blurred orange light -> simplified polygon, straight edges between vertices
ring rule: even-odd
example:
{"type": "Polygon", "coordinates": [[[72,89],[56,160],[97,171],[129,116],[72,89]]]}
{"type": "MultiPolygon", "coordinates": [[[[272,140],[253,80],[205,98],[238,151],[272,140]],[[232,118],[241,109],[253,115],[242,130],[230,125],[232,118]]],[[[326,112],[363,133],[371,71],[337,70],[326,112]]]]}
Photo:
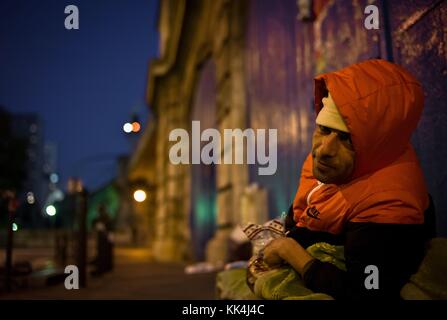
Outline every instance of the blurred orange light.
{"type": "Polygon", "coordinates": [[[135,132],[139,132],[141,128],[141,125],[137,122],[133,122],[132,125],[132,131],[135,132]]]}

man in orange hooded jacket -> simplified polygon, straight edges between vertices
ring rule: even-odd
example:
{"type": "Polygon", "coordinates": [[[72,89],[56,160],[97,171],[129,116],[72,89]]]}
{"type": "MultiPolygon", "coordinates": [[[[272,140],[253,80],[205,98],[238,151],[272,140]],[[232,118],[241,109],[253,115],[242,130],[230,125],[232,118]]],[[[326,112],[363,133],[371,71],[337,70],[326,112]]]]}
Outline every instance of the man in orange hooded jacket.
{"type": "Polygon", "coordinates": [[[312,144],[312,150],[303,165],[299,187],[288,217],[294,220],[287,237],[274,241],[264,249],[264,259],[268,264],[273,265],[286,261],[302,276],[307,287],[316,292],[324,292],[338,299],[379,298],[399,298],[400,289],[417,268],[423,256],[424,244],[424,211],[428,208],[429,200],[423,174],[414,150],[409,141],[423,110],[423,90],[417,80],[401,67],[383,60],[368,60],[331,73],[324,74],[315,78],[315,107],[317,115],[312,144]],[[311,257],[304,248],[316,242],[325,242],[345,245],[346,271],[339,270],[331,264],[322,262],[311,257]],[[368,274],[367,267],[372,265],[378,269],[378,285],[371,287],[364,284],[368,274]]]}

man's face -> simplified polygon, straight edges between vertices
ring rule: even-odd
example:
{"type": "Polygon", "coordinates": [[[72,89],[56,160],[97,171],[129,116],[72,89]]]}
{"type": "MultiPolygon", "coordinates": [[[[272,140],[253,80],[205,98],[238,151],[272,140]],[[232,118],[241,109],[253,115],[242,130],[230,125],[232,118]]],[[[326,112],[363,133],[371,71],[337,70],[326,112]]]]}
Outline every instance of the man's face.
{"type": "Polygon", "coordinates": [[[337,130],[323,126],[317,125],[313,135],[312,146],[313,168],[313,174],[316,179],[327,184],[342,184],[348,182],[353,170],[354,166],[355,153],[352,144],[350,134],[337,130]]]}

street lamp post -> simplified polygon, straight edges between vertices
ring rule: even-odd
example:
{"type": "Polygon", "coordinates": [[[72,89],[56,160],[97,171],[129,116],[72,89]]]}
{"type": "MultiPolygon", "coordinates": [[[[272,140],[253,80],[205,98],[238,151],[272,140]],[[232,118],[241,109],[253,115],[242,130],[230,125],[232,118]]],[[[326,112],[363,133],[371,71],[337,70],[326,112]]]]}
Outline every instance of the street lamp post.
{"type": "Polygon", "coordinates": [[[88,199],[88,193],[79,177],[82,168],[84,170],[86,165],[101,161],[107,160],[111,158],[117,158],[117,154],[111,153],[104,153],[81,159],[75,166],[72,171],[75,172],[75,177],[70,178],[68,181],[67,192],[73,196],[75,216],[77,220],[78,229],[76,232],[76,262],[79,272],[79,281],[80,287],[87,287],[87,281],[88,240],[87,223],[88,199]]]}
{"type": "Polygon", "coordinates": [[[147,201],[153,201],[155,186],[151,182],[144,179],[137,179],[129,181],[129,186],[130,192],[129,196],[132,196],[133,200],[132,206],[133,218],[132,229],[133,237],[133,243],[136,245],[146,243],[150,237],[151,232],[149,228],[150,228],[150,218],[149,214],[150,202],[147,201]]]}
{"type": "Polygon", "coordinates": [[[69,188],[69,192],[73,194],[75,198],[75,216],[78,221],[77,240],[77,252],[76,259],[77,265],[79,272],[79,286],[85,288],[87,285],[87,258],[88,254],[87,249],[87,191],[83,188],[82,183],[80,179],[73,179],[69,188]]]}
{"type": "Polygon", "coordinates": [[[6,268],[5,281],[6,291],[9,292],[12,290],[12,260],[13,238],[13,234],[14,214],[16,210],[17,206],[17,200],[15,197],[14,193],[10,191],[6,191],[4,195],[3,195],[7,205],[8,220],[7,227],[8,228],[6,249],[6,253],[5,270],[6,268]]]}

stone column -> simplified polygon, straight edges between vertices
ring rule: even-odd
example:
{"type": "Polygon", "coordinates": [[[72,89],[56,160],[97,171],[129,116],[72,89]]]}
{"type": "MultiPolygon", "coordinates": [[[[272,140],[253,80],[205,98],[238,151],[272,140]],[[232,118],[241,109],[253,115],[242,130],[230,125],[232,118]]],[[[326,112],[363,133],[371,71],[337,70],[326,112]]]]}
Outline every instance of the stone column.
{"type": "MultiPolygon", "coordinates": [[[[218,88],[217,89],[217,116],[219,128],[222,138],[224,137],[223,130],[237,128],[244,130],[246,126],[246,112],[245,89],[243,67],[243,51],[242,44],[244,31],[242,22],[243,16],[243,9],[239,1],[225,1],[218,12],[215,36],[213,46],[213,53],[216,63],[218,88]]],[[[222,164],[217,166],[217,198],[218,206],[217,229],[215,236],[209,242],[207,248],[207,260],[214,263],[227,262],[228,254],[228,243],[231,232],[240,219],[240,196],[248,182],[248,164],[222,164]]],[[[222,153],[224,146],[222,142],[222,153]]],[[[235,151],[233,145],[233,156],[235,151]]]]}

